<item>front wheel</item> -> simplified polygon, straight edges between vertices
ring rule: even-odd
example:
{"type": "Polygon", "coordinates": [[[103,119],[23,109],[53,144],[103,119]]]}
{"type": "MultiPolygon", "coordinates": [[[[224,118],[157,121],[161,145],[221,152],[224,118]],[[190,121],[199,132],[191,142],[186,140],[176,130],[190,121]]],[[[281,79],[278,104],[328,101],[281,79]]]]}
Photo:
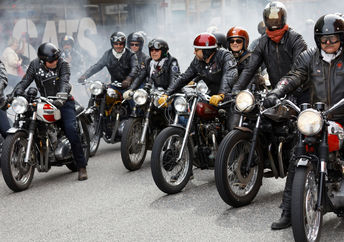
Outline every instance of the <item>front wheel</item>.
{"type": "Polygon", "coordinates": [[[215,178],[217,189],[224,202],[234,207],[240,207],[249,204],[254,199],[258,192],[262,183],[263,171],[263,163],[261,160],[261,155],[260,150],[256,147],[249,172],[246,172],[247,163],[251,146],[252,134],[238,130],[234,130],[225,136],[220,145],[216,156],[215,167],[215,178]]]}
{"type": "Polygon", "coordinates": [[[189,141],[184,149],[181,160],[177,160],[179,155],[185,133],[184,129],[172,127],[168,127],[161,131],[154,142],[152,151],[151,166],[152,175],[155,183],[160,190],[168,194],[172,194],[180,192],[187,184],[190,178],[192,170],[192,147],[189,141]]]}
{"type": "Polygon", "coordinates": [[[315,176],[314,170],[311,166],[309,167],[297,167],[296,170],[293,182],[292,191],[291,219],[292,223],[292,227],[294,238],[296,242],[307,241],[319,241],[320,239],[322,219],[323,215],[320,210],[316,209],[317,205],[318,193],[318,185],[315,176]]]}
{"type": "Polygon", "coordinates": [[[101,137],[100,116],[99,111],[100,110],[96,109],[91,113],[90,117],[92,122],[88,125],[88,130],[90,141],[90,155],[91,157],[95,155],[98,149],[101,137]]]}
{"type": "Polygon", "coordinates": [[[121,153],[122,161],[125,167],[130,171],[134,171],[140,169],[145,159],[147,150],[147,134],[146,139],[142,145],[140,141],[143,130],[142,118],[132,118],[125,121],[125,125],[121,139],[121,153]]]}
{"type": "Polygon", "coordinates": [[[24,163],[27,144],[27,137],[26,133],[22,132],[18,132],[14,134],[9,134],[6,138],[3,143],[3,150],[1,158],[1,164],[3,177],[8,187],[15,192],[19,192],[27,189],[30,185],[32,181],[34,174],[34,169],[35,157],[34,150],[32,149],[30,158],[28,163],[24,163]]]}

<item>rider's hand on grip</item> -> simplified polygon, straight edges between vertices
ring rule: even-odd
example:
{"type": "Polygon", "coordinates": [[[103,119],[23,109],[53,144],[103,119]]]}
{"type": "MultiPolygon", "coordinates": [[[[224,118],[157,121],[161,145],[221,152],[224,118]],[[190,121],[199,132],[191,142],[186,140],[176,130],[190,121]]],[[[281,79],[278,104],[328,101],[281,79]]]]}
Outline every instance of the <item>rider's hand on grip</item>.
{"type": "Polygon", "coordinates": [[[123,93],[123,97],[125,100],[129,100],[133,98],[131,97],[135,94],[134,93],[132,89],[130,89],[128,90],[123,93]]]}
{"type": "Polygon", "coordinates": [[[86,77],[82,75],[78,80],[78,83],[84,83],[84,82],[86,78],[86,77]]]}
{"type": "Polygon", "coordinates": [[[160,105],[164,106],[162,107],[166,107],[169,105],[167,103],[168,95],[164,94],[158,99],[159,106],[160,105]]]}
{"type": "Polygon", "coordinates": [[[263,105],[266,108],[272,107],[276,105],[279,99],[278,98],[276,94],[272,93],[270,94],[268,94],[264,100],[263,105]]]}
{"type": "Polygon", "coordinates": [[[209,103],[215,106],[218,106],[218,103],[222,101],[223,101],[224,97],[224,94],[218,94],[220,95],[215,95],[211,96],[210,101],[209,99],[209,103]]]}

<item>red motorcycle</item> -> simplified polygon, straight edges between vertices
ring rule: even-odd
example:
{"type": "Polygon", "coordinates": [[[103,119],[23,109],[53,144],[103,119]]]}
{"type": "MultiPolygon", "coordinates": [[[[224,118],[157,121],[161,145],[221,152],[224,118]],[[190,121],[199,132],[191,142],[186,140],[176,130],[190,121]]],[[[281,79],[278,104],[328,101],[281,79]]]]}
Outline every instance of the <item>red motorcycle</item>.
{"type": "MultiPolygon", "coordinates": [[[[192,168],[194,164],[197,168],[205,169],[214,168],[216,153],[218,146],[222,139],[228,132],[226,128],[226,110],[215,107],[207,103],[210,98],[207,94],[208,88],[204,82],[200,81],[197,85],[192,87],[188,86],[183,88],[183,94],[179,94],[174,100],[173,104],[176,114],[176,118],[180,120],[187,120],[186,127],[179,122],[175,122],[171,125],[161,131],[155,140],[152,151],[151,165],[152,175],[155,182],[161,191],[170,194],[178,193],[186,186],[192,174],[192,168]]],[[[231,101],[227,101],[218,106],[224,106],[231,101]]]]}

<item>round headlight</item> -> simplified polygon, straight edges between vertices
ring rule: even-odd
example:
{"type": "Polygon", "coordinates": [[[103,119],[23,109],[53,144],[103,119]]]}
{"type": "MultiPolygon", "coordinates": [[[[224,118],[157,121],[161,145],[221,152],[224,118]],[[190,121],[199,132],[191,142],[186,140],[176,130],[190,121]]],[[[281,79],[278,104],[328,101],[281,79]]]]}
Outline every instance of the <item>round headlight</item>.
{"type": "Polygon", "coordinates": [[[148,98],[148,93],[143,89],[139,89],[137,90],[136,90],[133,96],[133,98],[134,102],[138,105],[142,105],[145,104],[148,98]]]}
{"type": "Polygon", "coordinates": [[[236,105],[237,109],[241,112],[247,112],[251,111],[254,107],[255,98],[254,97],[252,93],[246,90],[242,91],[236,96],[236,105]]]}
{"type": "Polygon", "coordinates": [[[24,113],[27,110],[28,106],[28,102],[24,97],[20,96],[18,97],[17,97],[13,100],[12,104],[12,108],[15,113],[20,114],[24,113]]]}
{"type": "Polygon", "coordinates": [[[198,82],[197,85],[196,89],[198,93],[201,93],[206,94],[208,91],[209,90],[207,85],[206,84],[203,80],[202,80],[198,82]]]}
{"type": "Polygon", "coordinates": [[[314,135],[320,132],[323,126],[323,119],[320,113],[314,109],[306,109],[299,114],[297,121],[297,126],[299,130],[303,135],[310,136],[314,135]]]}
{"type": "Polygon", "coordinates": [[[102,93],[103,89],[103,84],[99,81],[94,81],[90,86],[90,90],[91,94],[96,96],[102,93]]]}
{"type": "Polygon", "coordinates": [[[107,88],[107,95],[112,98],[118,98],[118,96],[115,90],[111,88],[107,88]]]}
{"type": "Polygon", "coordinates": [[[188,107],[188,103],[184,97],[177,97],[174,101],[174,107],[177,112],[186,112],[188,107]]]}

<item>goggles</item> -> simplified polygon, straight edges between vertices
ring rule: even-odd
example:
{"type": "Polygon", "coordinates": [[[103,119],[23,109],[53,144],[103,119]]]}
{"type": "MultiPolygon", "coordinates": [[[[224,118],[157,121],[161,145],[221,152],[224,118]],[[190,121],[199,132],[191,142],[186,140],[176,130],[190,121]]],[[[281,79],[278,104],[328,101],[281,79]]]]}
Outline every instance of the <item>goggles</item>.
{"type": "Polygon", "coordinates": [[[157,49],[161,49],[162,48],[162,44],[159,42],[149,42],[148,47],[150,50],[152,48],[157,49]]]}
{"type": "Polygon", "coordinates": [[[113,36],[112,38],[111,36],[111,41],[114,42],[125,42],[126,37],[124,36],[113,36]]]}
{"type": "Polygon", "coordinates": [[[328,40],[330,44],[334,44],[339,42],[339,36],[337,35],[323,35],[325,36],[321,36],[320,39],[321,44],[327,44],[328,40]]]}

